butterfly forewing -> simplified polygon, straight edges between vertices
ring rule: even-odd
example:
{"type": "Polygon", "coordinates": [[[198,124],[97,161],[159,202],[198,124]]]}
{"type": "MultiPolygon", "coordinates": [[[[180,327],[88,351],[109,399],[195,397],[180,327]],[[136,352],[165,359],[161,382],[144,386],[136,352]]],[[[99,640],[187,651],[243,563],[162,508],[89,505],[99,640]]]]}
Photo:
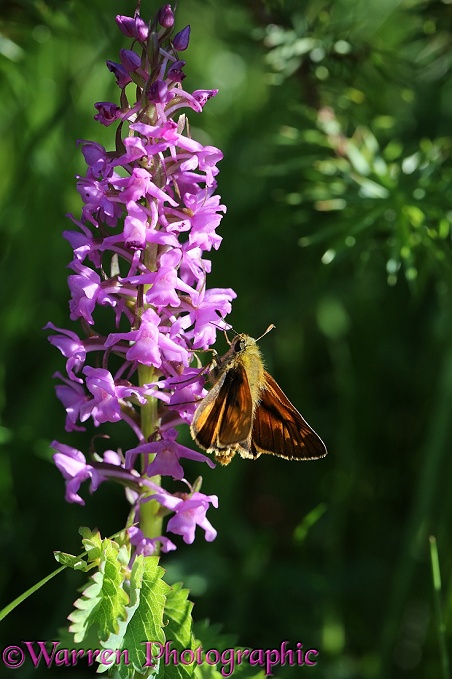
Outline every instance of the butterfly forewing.
{"type": "Polygon", "coordinates": [[[286,396],[272,377],[265,371],[265,386],[260,395],[260,401],[255,413],[252,436],[251,452],[255,457],[260,453],[271,453],[289,459],[317,459],[325,456],[327,451],[321,439],[307,423],[286,396]]]}
{"type": "Polygon", "coordinates": [[[214,385],[202,402],[202,409],[200,408],[196,411],[191,428],[193,436],[200,446],[207,450],[216,442],[218,431],[218,426],[222,419],[224,408],[224,394],[222,400],[220,397],[223,380],[214,385]]]}
{"type": "Polygon", "coordinates": [[[202,402],[202,407],[196,412],[192,427],[195,439],[204,448],[208,450],[215,447],[226,448],[245,441],[250,437],[252,419],[253,405],[247,377],[243,366],[239,365],[224,372],[202,402]]]}
{"type": "Polygon", "coordinates": [[[253,409],[253,404],[248,381],[245,370],[240,364],[229,370],[224,381],[224,385],[226,390],[224,411],[218,438],[219,442],[222,447],[227,447],[231,445],[245,442],[249,437],[251,432],[253,409]]]}

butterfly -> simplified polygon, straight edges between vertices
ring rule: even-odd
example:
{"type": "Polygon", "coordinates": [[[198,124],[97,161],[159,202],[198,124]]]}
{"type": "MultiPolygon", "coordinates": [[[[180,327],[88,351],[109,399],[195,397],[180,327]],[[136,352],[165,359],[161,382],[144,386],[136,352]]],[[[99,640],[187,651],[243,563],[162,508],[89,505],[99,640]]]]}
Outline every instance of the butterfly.
{"type": "MultiPolygon", "coordinates": [[[[191,434],[199,446],[215,456],[216,461],[223,465],[228,465],[237,452],[244,458],[256,459],[263,453],[271,454],[290,460],[306,460],[323,458],[327,453],[325,444],[289,400],[271,375],[265,370],[261,353],[256,340],[245,334],[237,334],[230,344],[230,349],[222,356],[215,355],[209,371],[209,377],[212,387],[196,409],[191,426],[191,434]]],[[[274,327],[270,325],[265,334],[274,327]]]]}

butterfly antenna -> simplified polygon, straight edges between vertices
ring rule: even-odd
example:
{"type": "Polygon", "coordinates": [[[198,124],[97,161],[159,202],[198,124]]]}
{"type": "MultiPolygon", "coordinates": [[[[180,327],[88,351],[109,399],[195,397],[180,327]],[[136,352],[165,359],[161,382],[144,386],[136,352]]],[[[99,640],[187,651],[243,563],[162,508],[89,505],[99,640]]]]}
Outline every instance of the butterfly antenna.
{"type": "Polygon", "coordinates": [[[266,330],[261,336],[256,339],[256,343],[257,342],[270,332],[273,328],[274,330],[276,326],[274,324],[270,324],[266,330]]]}

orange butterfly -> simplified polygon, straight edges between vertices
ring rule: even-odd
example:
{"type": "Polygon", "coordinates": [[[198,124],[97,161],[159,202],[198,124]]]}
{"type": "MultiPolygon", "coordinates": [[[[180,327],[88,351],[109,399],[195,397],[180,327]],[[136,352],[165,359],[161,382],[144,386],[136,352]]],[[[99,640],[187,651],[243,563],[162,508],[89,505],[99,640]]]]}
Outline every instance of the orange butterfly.
{"type": "MultiPolygon", "coordinates": [[[[271,376],[265,371],[261,354],[256,340],[245,334],[238,334],[230,344],[230,350],[222,357],[215,356],[208,376],[213,385],[196,410],[191,427],[192,436],[199,446],[211,453],[220,464],[227,465],[237,451],[243,458],[257,458],[263,453],[273,454],[289,460],[303,460],[323,458],[327,453],[325,444],[303,418],[271,376]]],[[[266,332],[275,327],[271,325],[266,332]]]]}

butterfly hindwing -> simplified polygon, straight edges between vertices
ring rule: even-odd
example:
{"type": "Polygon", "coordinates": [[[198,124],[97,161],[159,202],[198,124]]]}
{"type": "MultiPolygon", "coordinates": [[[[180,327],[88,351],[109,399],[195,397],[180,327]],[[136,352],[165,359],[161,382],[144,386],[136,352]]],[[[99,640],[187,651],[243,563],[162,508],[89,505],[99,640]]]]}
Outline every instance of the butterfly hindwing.
{"type": "Polygon", "coordinates": [[[255,413],[253,425],[251,452],[256,458],[260,453],[268,453],[289,459],[301,460],[306,459],[317,459],[326,456],[325,444],[294,407],[275,381],[269,374],[265,372],[265,386],[260,395],[260,401],[255,413]]]}

